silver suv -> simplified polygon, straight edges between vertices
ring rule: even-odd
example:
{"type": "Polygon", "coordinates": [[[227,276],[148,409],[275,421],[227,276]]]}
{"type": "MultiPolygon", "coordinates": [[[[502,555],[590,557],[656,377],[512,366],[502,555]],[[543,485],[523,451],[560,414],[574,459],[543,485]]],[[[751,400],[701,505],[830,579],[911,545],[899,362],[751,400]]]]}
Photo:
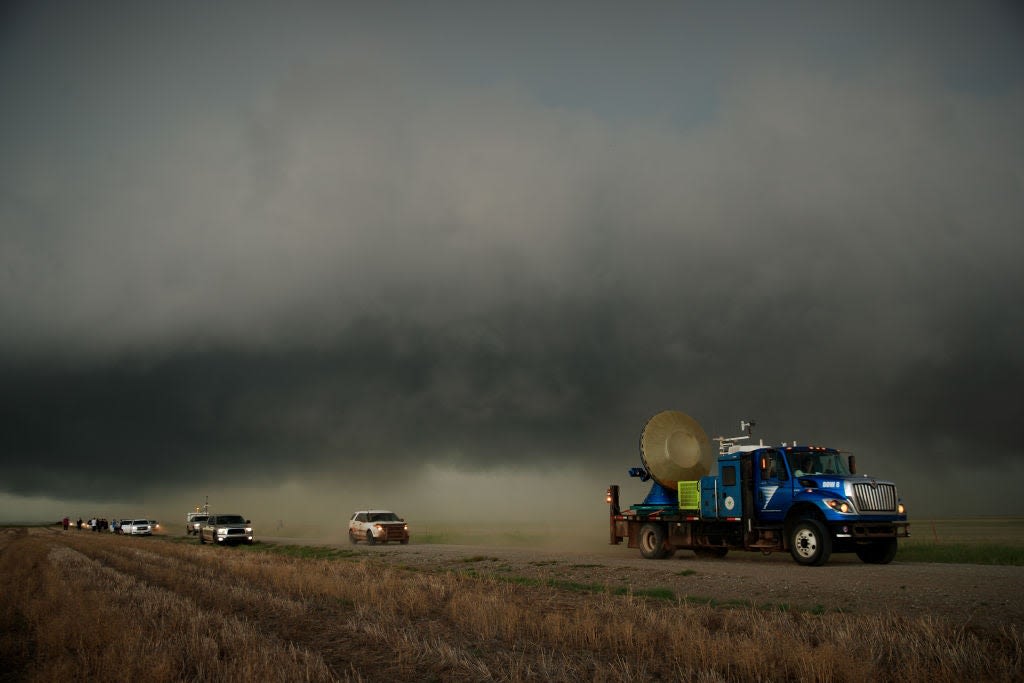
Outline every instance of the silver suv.
{"type": "Polygon", "coordinates": [[[211,514],[205,522],[200,525],[198,533],[200,543],[212,542],[219,544],[234,544],[241,543],[252,544],[254,540],[253,529],[250,521],[237,514],[211,514]]]}

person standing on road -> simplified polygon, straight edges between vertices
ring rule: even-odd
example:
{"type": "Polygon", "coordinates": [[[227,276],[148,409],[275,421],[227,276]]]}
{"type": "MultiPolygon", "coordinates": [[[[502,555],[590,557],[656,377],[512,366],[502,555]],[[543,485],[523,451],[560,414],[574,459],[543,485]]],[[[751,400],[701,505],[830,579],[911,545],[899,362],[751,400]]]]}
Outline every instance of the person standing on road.
{"type": "Polygon", "coordinates": [[[68,530],[70,525],[70,521],[68,517],[65,516],[62,520],[62,526],[64,531],[68,530]]]}

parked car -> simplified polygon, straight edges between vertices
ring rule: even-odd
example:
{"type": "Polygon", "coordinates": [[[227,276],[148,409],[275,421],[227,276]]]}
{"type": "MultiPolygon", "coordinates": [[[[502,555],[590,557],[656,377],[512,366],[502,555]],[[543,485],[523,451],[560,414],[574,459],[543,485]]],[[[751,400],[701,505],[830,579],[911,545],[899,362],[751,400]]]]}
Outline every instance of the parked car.
{"type": "Polygon", "coordinates": [[[121,533],[127,535],[152,535],[152,527],[148,519],[127,519],[121,521],[121,533]]]}
{"type": "Polygon", "coordinates": [[[349,539],[352,544],[363,541],[371,545],[391,541],[396,541],[406,545],[409,541],[408,526],[404,519],[391,511],[385,510],[364,510],[354,512],[350,518],[348,531],[349,539]]]}
{"type": "Polygon", "coordinates": [[[200,526],[208,520],[210,514],[204,513],[187,512],[186,531],[187,535],[193,535],[198,534],[200,526]]]}
{"type": "Polygon", "coordinates": [[[237,514],[211,514],[205,522],[199,526],[199,543],[204,543],[208,541],[219,544],[235,544],[240,543],[253,544],[254,536],[251,521],[237,514]]]}

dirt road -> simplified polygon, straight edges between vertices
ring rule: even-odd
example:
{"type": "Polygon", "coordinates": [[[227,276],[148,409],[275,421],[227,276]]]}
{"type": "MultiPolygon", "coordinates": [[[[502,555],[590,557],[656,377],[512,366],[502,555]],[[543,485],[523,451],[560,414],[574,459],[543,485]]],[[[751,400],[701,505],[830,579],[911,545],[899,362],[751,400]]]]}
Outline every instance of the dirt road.
{"type": "MultiPolygon", "coordinates": [[[[782,606],[805,611],[839,611],[866,615],[892,612],[908,616],[933,615],[976,629],[991,631],[1004,624],[1024,628],[1024,567],[894,562],[883,566],[862,564],[854,555],[835,555],[824,567],[800,567],[785,554],[732,553],[724,559],[699,559],[686,550],[667,560],[643,560],[637,550],[612,546],[566,551],[512,547],[447,545],[390,545],[368,547],[360,543],[355,550],[397,565],[539,579],[640,589],[664,588],[695,601],[727,605],[782,606]]],[[[304,542],[297,539],[266,539],[273,542],[304,542]]]]}

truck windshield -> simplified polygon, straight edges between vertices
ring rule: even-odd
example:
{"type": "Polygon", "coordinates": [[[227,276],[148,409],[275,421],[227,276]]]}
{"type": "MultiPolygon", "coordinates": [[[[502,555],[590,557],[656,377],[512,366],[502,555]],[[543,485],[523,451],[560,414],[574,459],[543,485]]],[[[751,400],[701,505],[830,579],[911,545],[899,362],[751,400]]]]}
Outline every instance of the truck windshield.
{"type": "Polygon", "coordinates": [[[370,515],[370,521],[375,522],[391,522],[400,521],[396,513],[390,512],[384,513],[374,513],[370,515]]]}
{"type": "Polygon", "coordinates": [[[831,452],[791,451],[786,454],[789,465],[795,476],[810,474],[845,475],[850,475],[846,459],[838,453],[831,452]]]}
{"type": "Polygon", "coordinates": [[[217,521],[218,524],[243,524],[244,520],[241,516],[237,515],[226,515],[222,516],[218,516],[217,521]]]}

